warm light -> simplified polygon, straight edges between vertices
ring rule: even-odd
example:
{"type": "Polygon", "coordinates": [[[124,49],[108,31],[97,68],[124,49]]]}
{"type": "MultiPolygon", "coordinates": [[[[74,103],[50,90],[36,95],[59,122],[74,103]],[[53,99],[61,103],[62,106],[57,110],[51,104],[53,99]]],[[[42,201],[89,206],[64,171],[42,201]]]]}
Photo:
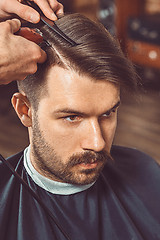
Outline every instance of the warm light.
{"type": "Polygon", "coordinates": [[[150,59],[155,60],[158,56],[157,52],[153,50],[148,53],[150,59]]]}

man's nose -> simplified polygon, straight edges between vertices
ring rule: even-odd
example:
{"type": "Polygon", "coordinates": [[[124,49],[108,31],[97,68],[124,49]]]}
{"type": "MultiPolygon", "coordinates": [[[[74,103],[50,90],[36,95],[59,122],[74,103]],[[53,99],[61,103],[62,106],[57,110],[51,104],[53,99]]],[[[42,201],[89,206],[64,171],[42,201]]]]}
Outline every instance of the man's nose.
{"type": "Polygon", "coordinates": [[[100,152],[100,151],[104,150],[106,144],[104,138],[103,139],[103,134],[100,126],[98,121],[96,120],[91,120],[86,126],[86,128],[84,132],[82,133],[81,146],[84,150],[91,150],[96,152],[100,152]]]}

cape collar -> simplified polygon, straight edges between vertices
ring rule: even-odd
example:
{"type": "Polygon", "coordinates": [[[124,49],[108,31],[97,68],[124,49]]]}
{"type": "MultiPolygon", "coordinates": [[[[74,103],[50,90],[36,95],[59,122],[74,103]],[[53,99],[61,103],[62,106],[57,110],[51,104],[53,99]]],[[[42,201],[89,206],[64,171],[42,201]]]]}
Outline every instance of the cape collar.
{"type": "Polygon", "coordinates": [[[49,192],[54,194],[65,195],[69,195],[81,192],[90,188],[95,182],[94,182],[90,184],[79,186],[67,183],[58,182],[50,179],[42,175],[38,172],[36,170],[33,166],[30,160],[30,146],[24,150],[24,166],[27,172],[34,182],[39,186],[45,190],[49,192]]]}

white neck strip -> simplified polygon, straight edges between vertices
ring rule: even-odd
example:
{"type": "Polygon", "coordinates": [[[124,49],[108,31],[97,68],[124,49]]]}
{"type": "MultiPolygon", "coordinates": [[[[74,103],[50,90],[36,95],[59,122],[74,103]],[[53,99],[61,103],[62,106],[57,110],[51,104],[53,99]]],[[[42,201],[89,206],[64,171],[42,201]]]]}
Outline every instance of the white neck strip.
{"type": "Polygon", "coordinates": [[[67,183],[58,182],[50,179],[42,175],[36,171],[32,164],[30,160],[30,147],[27,147],[24,151],[24,166],[27,172],[34,182],[39,186],[49,192],[54,194],[65,195],[69,195],[81,192],[90,188],[95,182],[91,183],[92,184],[84,185],[80,186],[67,183]]]}

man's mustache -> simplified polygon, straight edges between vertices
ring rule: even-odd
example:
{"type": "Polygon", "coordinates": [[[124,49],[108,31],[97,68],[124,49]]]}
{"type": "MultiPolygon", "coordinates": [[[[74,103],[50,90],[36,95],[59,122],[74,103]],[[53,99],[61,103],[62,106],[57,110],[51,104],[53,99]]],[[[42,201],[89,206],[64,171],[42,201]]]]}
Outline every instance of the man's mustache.
{"type": "Polygon", "coordinates": [[[86,151],[86,152],[79,154],[75,154],[72,156],[71,156],[67,165],[69,166],[67,167],[72,167],[78,164],[82,164],[82,163],[86,164],[90,164],[96,162],[104,162],[111,161],[113,160],[110,154],[111,153],[105,152],[107,151],[96,152],[86,151]]]}

